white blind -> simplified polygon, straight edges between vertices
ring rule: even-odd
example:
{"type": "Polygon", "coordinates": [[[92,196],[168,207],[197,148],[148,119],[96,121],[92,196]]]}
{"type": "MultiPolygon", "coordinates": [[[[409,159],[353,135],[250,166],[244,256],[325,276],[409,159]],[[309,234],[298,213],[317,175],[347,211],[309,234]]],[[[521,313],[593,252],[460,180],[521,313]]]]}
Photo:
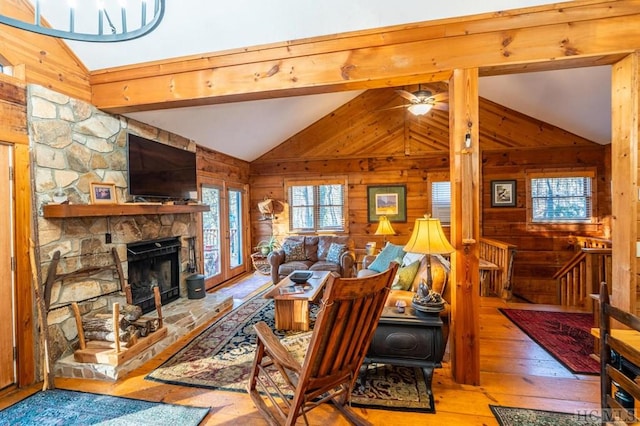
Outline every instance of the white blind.
{"type": "Polygon", "coordinates": [[[442,181],[438,182],[432,182],[432,195],[431,200],[432,206],[432,217],[440,219],[441,224],[450,224],[451,220],[451,187],[449,181],[442,181]]]}
{"type": "Polygon", "coordinates": [[[537,222],[560,222],[564,221],[575,222],[591,221],[592,212],[592,190],[591,177],[581,176],[567,177],[533,178],[530,181],[532,210],[532,221],[537,222]]]}

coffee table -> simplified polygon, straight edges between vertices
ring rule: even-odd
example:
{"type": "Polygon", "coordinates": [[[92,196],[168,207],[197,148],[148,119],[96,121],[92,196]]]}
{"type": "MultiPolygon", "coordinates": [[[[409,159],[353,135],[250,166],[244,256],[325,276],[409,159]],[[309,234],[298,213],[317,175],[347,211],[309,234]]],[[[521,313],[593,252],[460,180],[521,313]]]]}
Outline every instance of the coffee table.
{"type": "Polygon", "coordinates": [[[324,288],[330,275],[330,271],[312,271],[313,275],[305,284],[301,284],[304,289],[302,293],[288,294],[284,294],[282,289],[297,285],[289,277],[294,273],[304,271],[295,271],[280,281],[276,286],[263,296],[265,298],[270,298],[274,299],[275,305],[275,328],[284,330],[307,331],[310,329],[309,322],[309,303],[316,303],[321,299],[324,288]]]}

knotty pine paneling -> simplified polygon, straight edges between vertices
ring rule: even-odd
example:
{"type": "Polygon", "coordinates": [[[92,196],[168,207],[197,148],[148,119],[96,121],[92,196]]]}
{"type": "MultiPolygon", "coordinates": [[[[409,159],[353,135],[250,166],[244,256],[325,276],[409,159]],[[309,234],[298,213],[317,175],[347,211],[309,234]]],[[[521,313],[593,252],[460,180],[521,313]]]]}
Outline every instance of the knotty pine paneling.
{"type": "MultiPolygon", "coordinates": [[[[486,100],[480,98],[481,198],[481,227],[483,236],[515,244],[518,248],[514,266],[514,292],[539,303],[555,303],[557,291],[552,275],[574,254],[568,240],[570,235],[602,236],[607,234],[606,221],[611,211],[610,177],[610,147],[604,147],[486,100]],[[527,224],[526,170],[530,169],[592,167],[597,170],[597,223],[548,226],[527,224]],[[491,180],[515,179],[517,183],[517,206],[513,208],[491,208],[491,180]]],[[[284,179],[292,177],[317,178],[344,175],[348,177],[349,233],[359,248],[369,241],[382,242],[382,237],[374,235],[377,223],[367,223],[367,185],[403,184],[407,186],[407,223],[392,223],[397,234],[386,239],[397,244],[405,244],[411,233],[415,219],[430,211],[430,185],[433,180],[449,179],[448,115],[438,110],[418,118],[405,113],[402,108],[385,111],[404,120],[403,140],[399,143],[395,119],[381,120],[379,108],[394,105],[394,97],[400,98],[392,89],[379,89],[366,92],[294,136],[250,164],[252,244],[268,236],[272,228],[259,219],[256,204],[264,198],[286,199],[284,192],[284,179]],[[348,155],[344,147],[350,144],[348,155]],[[391,128],[379,127],[384,123],[391,128]]],[[[282,215],[274,224],[273,229],[279,238],[285,237],[288,227],[286,215],[282,215]]]]}
{"type": "Polygon", "coordinates": [[[557,282],[551,278],[574,253],[569,240],[569,235],[602,236],[607,232],[602,222],[611,214],[610,181],[610,167],[606,162],[610,155],[610,148],[591,143],[580,145],[552,148],[554,155],[550,155],[549,148],[537,149],[520,149],[496,151],[484,151],[482,157],[482,181],[483,193],[482,228],[484,237],[505,241],[516,245],[518,250],[514,264],[514,293],[536,303],[548,303],[550,296],[557,293],[557,282]],[[594,167],[596,171],[596,199],[594,205],[595,223],[588,224],[546,225],[527,223],[526,169],[572,168],[594,167]],[[517,180],[517,198],[516,207],[491,207],[491,180],[517,180]]]}
{"type": "MultiPolygon", "coordinates": [[[[91,101],[91,89],[89,83],[89,74],[86,68],[61,39],[41,35],[7,26],[2,26],[2,55],[12,65],[26,65],[26,82],[40,85],[81,100],[91,101]]],[[[0,14],[31,22],[33,22],[33,8],[26,0],[5,0],[0,3],[0,14]]]]}

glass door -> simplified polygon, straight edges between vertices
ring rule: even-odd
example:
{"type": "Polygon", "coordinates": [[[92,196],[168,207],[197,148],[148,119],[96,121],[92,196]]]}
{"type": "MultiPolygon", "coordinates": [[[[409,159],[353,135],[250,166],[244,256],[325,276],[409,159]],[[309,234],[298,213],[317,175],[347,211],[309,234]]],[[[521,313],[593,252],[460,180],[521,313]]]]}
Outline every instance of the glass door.
{"type": "Polygon", "coordinates": [[[202,179],[200,189],[202,202],[210,207],[210,211],[202,213],[202,258],[204,262],[205,287],[209,289],[220,283],[246,271],[245,246],[246,201],[245,190],[242,185],[235,185],[212,179],[202,179]]]}
{"type": "Polygon", "coordinates": [[[201,188],[201,198],[202,202],[210,207],[210,211],[202,213],[202,248],[204,264],[203,272],[205,276],[206,287],[209,288],[218,283],[223,281],[223,277],[221,263],[221,243],[220,239],[221,223],[220,217],[221,193],[221,188],[203,184],[201,188]]]}

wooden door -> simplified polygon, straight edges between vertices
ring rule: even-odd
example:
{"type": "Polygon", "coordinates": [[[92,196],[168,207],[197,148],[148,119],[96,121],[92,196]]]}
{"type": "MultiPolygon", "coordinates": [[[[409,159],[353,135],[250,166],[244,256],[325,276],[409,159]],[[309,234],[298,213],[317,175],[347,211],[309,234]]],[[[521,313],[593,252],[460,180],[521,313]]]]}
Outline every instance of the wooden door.
{"type": "Polygon", "coordinates": [[[13,198],[12,159],[12,146],[0,144],[0,296],[0,390],[16,382],[16,362],[14,357],[15,337],[15,284],[13,262],[14,252],[13,211],[14,207],[13,198]]]}
{"type": "Polygon", "coordinates": [[[201,228],[201,251],[204,264],[202,269],[205,276],[205,287],[209,289],[220,283],[247,271],[247,257],[246,248],[248,237],[246,231],[248,221],[247,216],[247,202],[246,191],[243,185],[237,185],[215,179],[204,178],[201,182],[200,189],[200,198],[204,204],[209,205],[210,211],[203,213],[201,228]]]}

